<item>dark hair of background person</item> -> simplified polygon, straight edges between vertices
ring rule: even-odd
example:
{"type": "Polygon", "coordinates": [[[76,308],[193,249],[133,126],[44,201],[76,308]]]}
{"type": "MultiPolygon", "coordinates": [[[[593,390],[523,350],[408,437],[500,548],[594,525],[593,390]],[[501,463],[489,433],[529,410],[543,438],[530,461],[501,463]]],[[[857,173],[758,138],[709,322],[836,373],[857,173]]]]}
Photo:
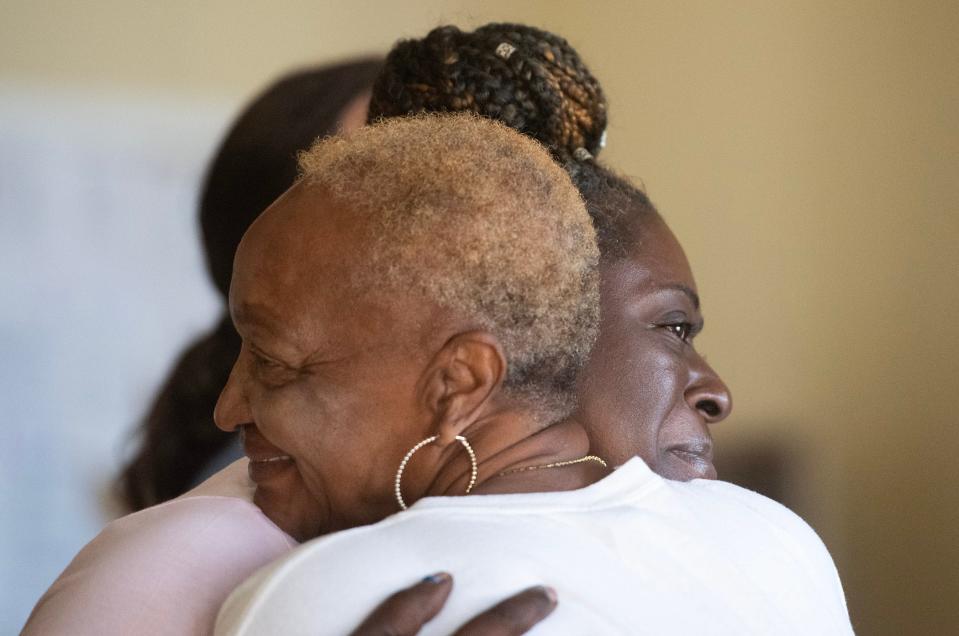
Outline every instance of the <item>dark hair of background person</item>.
{"type": "Polygon", "coordinates": [[[466,33],[454,26],[442,26],[431,31],[424,38],[401,40],[391,49],[373,88],[368,120],[430,112],[471,112],[500,121],[540,142],[548,148],[556,161],[565,166],[586,203],[595,226],[602,259],[607,262],[625,257],[639,222],[658,213],[644,192],[595,160],[604,145],[607,122],[607,102],[601,86],[574,48],[563,38],[534,27],[507,23],[492,23],[466,33]]]}
{"type": "MultiPolygon", "coordinates": [[[[200,202],[200,222],[207,267],[220,296],[227,299],[235,251],[245,231],[260,213],[293,183],[297,175],[297,155],[320,137],[336,133],[341,113],[350,102],[371,88],[383,60],[371,58],[293,72],[272,84],[247,106],[229,130],[207,170],[200,202]]],[[[189,346],[181,355],[159,391],[137,431],[139,448],[119,476],[118,485],[123,502],[134,511],[174,498],[190,488],[212,460],[229,445],[233,435],[222,432],[213,424],[213,409],[239,351],[240,341],[225,310],[215,328],[189,346]]]]}

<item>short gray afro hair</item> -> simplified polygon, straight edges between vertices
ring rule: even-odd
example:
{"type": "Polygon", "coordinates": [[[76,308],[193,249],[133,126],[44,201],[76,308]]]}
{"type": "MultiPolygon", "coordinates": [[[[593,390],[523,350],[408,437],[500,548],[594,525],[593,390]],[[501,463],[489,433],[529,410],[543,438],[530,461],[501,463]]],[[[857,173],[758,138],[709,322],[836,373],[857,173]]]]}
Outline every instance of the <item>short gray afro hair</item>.
{"type": "Polygon", "coordinates": [[[366,218],[368,263],[354,282],[358,293],[373,291],[420,295],[426,300],[451,311],[495,335],[503,345],[509,366],[504,388],[517,396],[531,400],[551,418],[563,417],[571,408],[575,377],[585,361],[598,330],[599,311],[596,236],[584,204],[566,172],[551,159],[547,150],[531,139],[499,123],[469,115],[430,115],[388,119],[346,135],[320,140],[300,156],[301,180],[323,189],[336,203],[366,218]]]}

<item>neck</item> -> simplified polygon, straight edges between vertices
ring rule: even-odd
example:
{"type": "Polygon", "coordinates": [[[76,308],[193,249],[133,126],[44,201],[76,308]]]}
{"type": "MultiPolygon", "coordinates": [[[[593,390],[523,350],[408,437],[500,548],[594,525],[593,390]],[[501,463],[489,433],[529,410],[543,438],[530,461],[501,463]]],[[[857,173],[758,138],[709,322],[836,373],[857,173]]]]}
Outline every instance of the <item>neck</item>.
{"type": "MultiPolygon", "coordinates": [[[[584,429],[578,421],[568,418],[545,428],[534,419],[520,412],[512,411],[493,415],[469,427],[463,434],[473,448],[477,458],[478,474],[472,493],[496,494],[574,490],[590,485],[607,475],[608,471],[596,461],[554,468],[517,472],[501,475],[505,471],[577,459],[589,454],[589,442],[584,429]]],[[[427,496],[463,495],[471,475],[471,467],[467,453],[462,448],[441,469],[427,491],[427,496]]]]}

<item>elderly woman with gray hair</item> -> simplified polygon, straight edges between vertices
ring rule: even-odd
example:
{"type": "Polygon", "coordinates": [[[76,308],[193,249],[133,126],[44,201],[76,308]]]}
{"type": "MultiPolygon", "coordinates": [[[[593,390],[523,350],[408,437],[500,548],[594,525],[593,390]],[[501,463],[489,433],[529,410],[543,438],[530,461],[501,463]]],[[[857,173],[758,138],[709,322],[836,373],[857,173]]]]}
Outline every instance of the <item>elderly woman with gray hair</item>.
{"type": "Polygon", "coordinates": [[[503,126],[468,116],[428,116],[382,122],[340,139],[323,140],[301,158],[303,177],[253,224],[237,251],[231,292],[231,313],[244,345],[215,412],[220,428],[242,431],[256,489],[254,503],[298,539],[320,536],[257,574],[233,594],[221,611],[217,631],[224,634],[345,633],[360,623],[367,609],[397,588],[438,570],[431,580],[443,584],[452,572],[463,588],[427,627],[431,633],[449,633],[472,615],[520,587],[548,580],[565,602],[541,625],[552,633],[850,633],[842,592],[831,559],[812,530],[780,505],[726,483],[698,480],[687,483],[666,481],[635,458],[611,474],[602,458],[591,455],[583,424],[572,417],[571,388],[598,331],[598,251],[590,219],[568,176],[538,144],[503,126]]]}

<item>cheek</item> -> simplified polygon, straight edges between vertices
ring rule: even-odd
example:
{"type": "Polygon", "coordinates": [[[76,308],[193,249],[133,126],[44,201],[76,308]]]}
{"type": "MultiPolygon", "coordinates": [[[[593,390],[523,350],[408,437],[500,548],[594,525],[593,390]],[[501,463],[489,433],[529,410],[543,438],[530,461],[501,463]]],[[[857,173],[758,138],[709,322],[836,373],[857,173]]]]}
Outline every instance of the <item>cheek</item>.
{"type": "Polygon", "coordinates": [[[646,420],[649,403],[647,392],[650,382],[653,378],[646,360],[647,353],[643,347],[636,347],[634,342],[601,337],[581,377],[578,390],[579,414],[593,441],[597,451],[611,457],[624,447],[630,447],[629,457],[636,452],[636,446],[644,443],[644,431],[636,423],[646,420]]]}
{"type": "Polygon", "coordinates": [[[331,489],[343,496],[342,484],[349,481],[343,477],[352,473],[350,460],[356,456],[363,442],[351,424],[360,418],[352,409],[354,403],[346,392],[332,391],[309,376],[281,387],[261,390],[255,403],[254,420],[263,437],[295,459],[295,469],[257,490],[263,500],[261,507],[275,513],[267,515],[276,522],[279,517],[287,521],[280,526],[289,531],[286,526],[311,521],[317,507],[329,509],[331,489]]]}
{"type": "Polygon", "coordinates": [[[369,422],[375,419],[368,411],[370,404],[377,400],[361,399],[363,387],[341,387],[309,376],[288,386],[271,391],[262,402],[262,410],[257,421],[265,437],[293,456],[306,484],[311,490],[322,491],[329,483],[339,481],[341,474],[355,469],[355,462],[371,444],[369,422]]]}
{"type": "Polygon", "coordinates": [[[680,358],[660,338],[658,333],[644,332],[624,338],[601,338],[582,379],[580,394],[580,415],[588,428],[596,450],[618,465],[637,454],[652,465],[657,461],[657,434],[678,400],[683,400],[684,366],[680,358]]]}
{"type": "Polygon", "coordinates": [[[401,425],[414,421],[416,414],[412,410],[412,390],[405,386],[395,392],[387,390],[382,381],[369,381],[364,377],[353,375],[343,379],[308,377],[284,387],[264,392],[254,415],[258,426],[267,439],[294,457],[304,482],[310,490],[322,494],[334,489],[339,499],[365,487],[375,487],[380,482],[392,477],[396,467],[385,459],[397,455],[396,464],[403,453],[401,425]],[[391,436],[383,431],[394,431],[391,436]]]}
{"type": "Polygon", "coordinates": [[[260,390],[252,402],[254,421],[262,434],[272,443],[295,456],[298,452],[313,436],[319,428],[318,422],[322,421],[322,410],[314,399],[310,399],[310,392],[303,382],[295,382],[281,387],[260,390]]]}
{"type": "Polygon", "coordinates": [[[682,364],[675,354],[662,344],[659,333],[643,331],[618,338],[601,338],[601,346],[597,348],[584,375],[587,385],[601,390],[609,398],[610,406],[618,413],[627,415],[639,412],[655,412],[661,410],[681,386],[682,364]]]}
{"type": "Polygon", "coordinates": [[[676,402],[682,400],[687,376],[687,366],[679,355],[668,346],[662,346],[648,352],[643,361],[645,367],[642,373],[643,378],[646,383],[645,397],[651,405],[655,405],[655,410],[661,412],[671,409],[676,402]]]}

